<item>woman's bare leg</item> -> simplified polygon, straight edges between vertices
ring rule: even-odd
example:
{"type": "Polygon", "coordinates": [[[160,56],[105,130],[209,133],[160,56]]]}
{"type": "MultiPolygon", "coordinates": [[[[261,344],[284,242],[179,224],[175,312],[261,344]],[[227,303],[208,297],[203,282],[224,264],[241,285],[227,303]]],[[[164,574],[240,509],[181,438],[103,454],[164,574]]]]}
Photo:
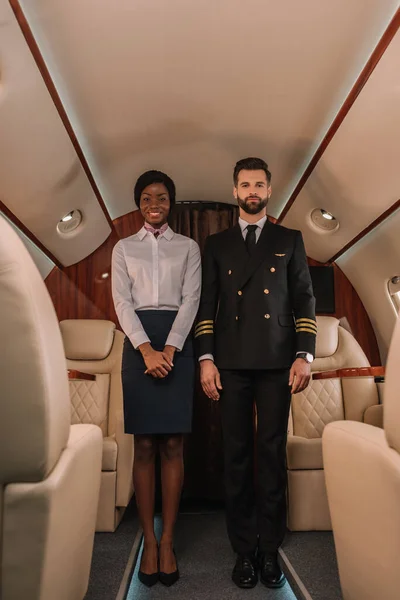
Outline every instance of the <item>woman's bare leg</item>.
{"type": "Polygon", "coordinates": [[[157,541],[154,530],[155,475],[155,459],[157,448],[157,442],[155,436],[145,435],[135,435],[134,440],[135,449],[133,473],[136,501],[141,525],[143,529],[144,544],[140,570],[146,574],[151,574],[158,571],[158,552],[157,541]]]}
{"type": "Polygon", "coordinates": [[[178,512],[184,475],[183,450],[183,436],[180,434],[173,435],[164,435],[160,440],[161,469],[162,491],[162,506],[163,528],[162,536],[160,542],[160,571],[166,573],[172,573],[177,569],[175,557],[173,553],[173,540],[174,528],[178,512]]]}

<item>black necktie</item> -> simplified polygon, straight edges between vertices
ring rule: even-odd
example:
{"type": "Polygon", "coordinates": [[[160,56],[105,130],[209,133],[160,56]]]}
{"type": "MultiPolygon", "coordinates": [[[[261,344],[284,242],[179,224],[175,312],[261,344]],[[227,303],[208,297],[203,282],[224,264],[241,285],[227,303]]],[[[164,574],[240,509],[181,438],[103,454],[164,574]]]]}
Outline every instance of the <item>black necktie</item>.
{"type": "Polygon", "coordinates": [[[247,229],[247,234],[245,240],[246,248],[250,255],[254,249],[256,245],[256,233],[257,225],[249,225],[245,228],[247,229]]]}

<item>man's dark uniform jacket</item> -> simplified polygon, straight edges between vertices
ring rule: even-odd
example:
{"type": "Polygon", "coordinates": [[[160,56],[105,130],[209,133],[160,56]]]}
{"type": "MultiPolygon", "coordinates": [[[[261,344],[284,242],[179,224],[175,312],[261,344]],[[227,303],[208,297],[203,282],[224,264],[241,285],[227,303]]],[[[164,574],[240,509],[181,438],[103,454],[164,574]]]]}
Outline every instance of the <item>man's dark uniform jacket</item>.
{"type": "Polygon", "coordinates": [[[198,358],[206,354],[213,354],[216,366],[221,369],[282,369],[291,367],[297,351],[308,352],[315,356],[316,330],[315,303],[305,250],[301,233],[267,221],[250,257],[239,225],[225,231],[207,237],[204,253],[202,294],[195,334],[198,358]]]}

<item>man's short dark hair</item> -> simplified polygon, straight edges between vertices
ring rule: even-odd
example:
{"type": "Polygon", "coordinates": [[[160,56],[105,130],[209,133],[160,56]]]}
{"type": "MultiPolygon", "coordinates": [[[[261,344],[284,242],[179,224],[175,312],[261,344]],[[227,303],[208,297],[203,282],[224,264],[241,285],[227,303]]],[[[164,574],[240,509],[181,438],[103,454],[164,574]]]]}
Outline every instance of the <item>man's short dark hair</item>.
{"type": "Polygon", "coordinates": [[[236,187],[238,183],[238,175],[241,170],[263,170],[266,174],[267,180],[269,184],[271,181],[271,173],[268,168],[268,164],[263,160],[259,158],[253,157],[242,159],[237,162],[234,169],[233,178],[236,187]]]}
{"type": "Polygon", "coordinates": [[[134,199],[137,206],[139,207],[140,203],[140,198],[143,191],[146,187],[155,183],[160,183],[164,184],[168,192],[170,201],[171,209],[175,204],[176,190],[175,185],[173,181],[169,176],[162,172],[157,170],[151,170],[142,174],[138,179],[135,185],[134,190],[134,199]]]}

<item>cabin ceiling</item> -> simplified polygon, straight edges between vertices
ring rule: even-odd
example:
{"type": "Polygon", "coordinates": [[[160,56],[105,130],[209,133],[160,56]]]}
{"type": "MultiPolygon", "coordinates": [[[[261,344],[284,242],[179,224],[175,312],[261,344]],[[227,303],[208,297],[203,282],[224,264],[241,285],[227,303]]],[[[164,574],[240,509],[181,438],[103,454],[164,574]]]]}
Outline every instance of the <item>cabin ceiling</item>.
{"type": "MultiPolygon", "coordinates": [[[[19,1],[112,220],[134,209],[132,191],[135,179],[144,170],[157,167],[171,175],[177,184],[178,200],[232,201],[232,170],[236,160],[250,154],[265,157],[273,173],[273,194],[268,211],[278,218],[306,168],[399,5],[398,0],[338,0],[331,2],[312,0],[285,3],[272,0],[211,0],[195,3],[184,0],[121,0],[117,3],[94,0],[25,0],[19,1]]],[[[0,0],[0,199],[65,266],[83,259],[104,241],[111,230],[7,0],[0,0]],[[55,228],[60,218],[76,207],[84,214],[83,226],[73,235],[62,238],[55,228]]],[[[322,262],[331,257],[400,197],[398,169],[400,121],[400,39],[397,33],[282,223],[303,230],[308,255],[322,262]],[[320,234],[309,224],[309,213],[314,206],[326,209],[340,220],[340,229],[333,234],[320,234]]]]}
{"type": "Polygon", "coordinates": [[[338,252],[372,222],[400,199],[400,32],[398,31],[329,145],[283,221],[283,225],[302,230],[308,254],[323,263],[338,252]],[[339,222],[339,229],[330,235],[316,231],[310,218],[311,211],[318,206],[332,213],[339,222]]]}
{"type": "Polygon", "coordinates": [[[65,265],[76,263],[96,249],[108,236],[111,230],[96,198],[63,124],[60,118],[7,0],[0,0],[0,199],[5,205],[34,235],[53,254],[65,265]],[[81,229],[76,235],[61,236],[56,229],[59,220],[76,206],[80,208],[84,216],[81,229]]]}

